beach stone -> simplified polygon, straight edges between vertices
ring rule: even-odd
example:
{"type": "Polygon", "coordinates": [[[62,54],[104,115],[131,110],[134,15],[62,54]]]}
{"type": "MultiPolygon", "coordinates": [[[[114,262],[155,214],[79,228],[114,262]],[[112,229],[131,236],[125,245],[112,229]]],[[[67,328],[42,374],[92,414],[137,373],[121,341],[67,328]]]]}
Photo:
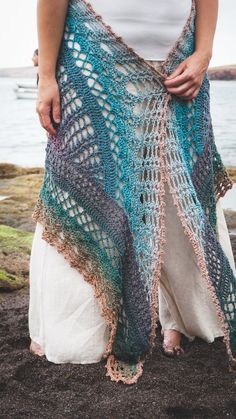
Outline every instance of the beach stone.
{"type": "Polygon", "coordinates": [[[5,197],[5,198],[1,200],[0,211],[0,224],[3,224],[18,228],[30,232],[34,232],[35,228],[35,222],[30,218],[36,203],[40,187],[42,183],[44,170],[43,168],[24,168],[11,164],[0,164],[0,196],[5,197]]]}
{"type": "Polygon", "coordinates": [[[231,230],[236,229],[236,211],[229,209],[224,209],[224,213],[228,229],[231,230]]]}
{"type": "Polygon", "coordinates": [[[0,269],[0,292],[8,292],[17,290],[25,286],[25,280],[15,275],[10,274],[6,271],[4,269],[0,269]]]}
{"type": "Polygon", "coordinates": [[[14,164],[8,163],[0,163],[0,179],[11,178],[18,176],[20,176],[30,174],[42,174],[44,169],[41,167],[22,167],[14,164]]]}
{"type": "Polygon", "coordinates": [[[226,168],[229,175],[233,182],[236,182],[236,167],[229,166],[226,168]]]}
{"type": "Polygon", "coordinates": [[[231,234],[230,237],[232,249],[234,257],[235,263],[236,265],[236,234],[231,234]]]}
{"type": "Polygon", "coordinates": [[[1,265],[0,274],[0,291],[12,291],[23,287],[28,284],[29,274],[29,263],[32,243],[33,233],[23,231],[4,225],[0,225],[0,267],[1,265]]]}

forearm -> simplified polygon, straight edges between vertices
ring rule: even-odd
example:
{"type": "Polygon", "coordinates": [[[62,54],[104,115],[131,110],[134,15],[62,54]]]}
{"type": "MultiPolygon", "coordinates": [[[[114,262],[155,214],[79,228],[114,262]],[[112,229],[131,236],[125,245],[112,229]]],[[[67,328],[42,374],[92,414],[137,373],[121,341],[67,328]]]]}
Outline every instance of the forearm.
{"type": "Polygon", "coordinates": [[[218,14],[218,0],[195,0],[196,4],[196,30],[195,34],[196,44],[195,51],[202,54],[209,62],[212,55],[213,43],[215,32],[218,14]]]}
{"type": "Polygon", "coordinates": [[[37,21],[38,37],[39,59],[39,79],[41,80],[55,77],[56,63],[64,28],[65,20],[68,4],[68,0],[38,0],[37,5],[37,21]]]}

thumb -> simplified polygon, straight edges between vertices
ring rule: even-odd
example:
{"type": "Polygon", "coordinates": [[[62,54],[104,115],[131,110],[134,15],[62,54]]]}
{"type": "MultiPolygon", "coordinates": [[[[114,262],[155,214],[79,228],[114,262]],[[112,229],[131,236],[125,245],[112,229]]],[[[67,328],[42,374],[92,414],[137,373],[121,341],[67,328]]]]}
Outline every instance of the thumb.
{"type": "Polygon", "coordinates": [[[177,68],[166,78],[167,80],[172,79],[179,75],[184,71],[185,67],[185,63],[183,62],[181,62],[177,68]]]}
{"type": "Polygon", "coordinates": [[[53,100],[52,105],[52,110],[53,118],[56,123],[59,123],[60,121],[60,99],[58,94],[53,100]]]}

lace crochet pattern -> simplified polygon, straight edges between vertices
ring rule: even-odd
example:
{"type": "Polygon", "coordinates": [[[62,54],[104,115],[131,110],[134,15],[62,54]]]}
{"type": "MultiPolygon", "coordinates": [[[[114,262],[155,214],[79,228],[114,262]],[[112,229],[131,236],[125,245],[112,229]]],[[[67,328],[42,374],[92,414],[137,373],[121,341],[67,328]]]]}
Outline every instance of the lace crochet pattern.
{"type": "Polygon", "coordinates": [[[195,5],[193,1],[190,15],[179,38],[160,67],[152,65],[137,54],[112,30],[85,0],[70,0],[56,70],[61,98],[61,121],[55,137],[48,137],[46,152],[44,177],[32,218],[43,225],[43,238],[63,254],[72,267],[76,268],[92,286],[103,316],[109,327],[109,340],[103,355],[106,360],[107,375],[113,380],[130,384],[135,383],[141,374],[145,358],[154,346],[158,316],[158,289],[162,262],[164,257],[165,225],[164,181],[168,183],[183,228],[192,245],[197,258],[202,277],[206,281],[222,327],[231,370],[235,367],[236,331],[236,280],[227,258],[218,241],[216,229],[216,201],[233,186],[215,145],[209,106],[209,80],[206,74],[197,98],[191,101],[184,101],[168,93],[163,84],[163,78],[174,70],[178,64],[194,51],[195,16],[195,5]]]}

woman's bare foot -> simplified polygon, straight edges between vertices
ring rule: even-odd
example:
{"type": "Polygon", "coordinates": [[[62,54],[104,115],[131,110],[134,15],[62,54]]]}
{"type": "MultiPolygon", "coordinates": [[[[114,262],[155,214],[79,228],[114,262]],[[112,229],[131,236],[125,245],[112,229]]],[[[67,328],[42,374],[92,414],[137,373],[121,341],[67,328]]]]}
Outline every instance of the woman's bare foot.
{"type": "Polygon", "coordinates": [[[30,352],[34,354],[39,356],[43,356],[44,354],[42,347],[37,343],[32,340],[31,339],[30,349],[29,347],[30,352]]]}
{"type": "Polygon", "coordinates": [[[181,334],[179,331],[172,329],[162,329],[161,333],[164,337],[162,346],[164,354],[171,357],[175,357],[180,355],[184,353],[184,351],[182,347],[181,346],[181,334]]]}

